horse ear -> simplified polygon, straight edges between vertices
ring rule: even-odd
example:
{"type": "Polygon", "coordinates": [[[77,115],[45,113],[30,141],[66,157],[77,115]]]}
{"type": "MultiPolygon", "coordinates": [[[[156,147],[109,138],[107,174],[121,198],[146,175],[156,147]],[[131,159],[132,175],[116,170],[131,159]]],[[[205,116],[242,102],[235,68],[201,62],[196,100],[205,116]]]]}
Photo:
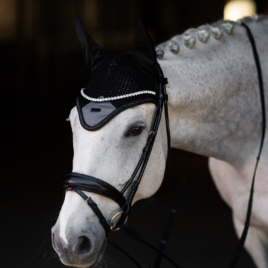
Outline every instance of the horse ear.
{"type": "Polygon", "coordinates": [[[93,39],[85,30],[78,15],[76,15],[75,18],[75,26],[78,38],[80,42],[85,53],[86,58],[86,62],[88,66],[92,71],[93,72],[96,68],[98,64],[106,55],[104,51],[93,39]]]}
{"type": "Polygon", "coordinates": [[[149,34],[146,30],[141,21],[142,20],[139,20],[138,25],[136,32],[136,34],[134,39],[132,51],[133,51],[133,59],[136,65],[145,71],[145,72],[155,76],[155,72],[156,56],[155,48],[152,40],[149,34]]]}

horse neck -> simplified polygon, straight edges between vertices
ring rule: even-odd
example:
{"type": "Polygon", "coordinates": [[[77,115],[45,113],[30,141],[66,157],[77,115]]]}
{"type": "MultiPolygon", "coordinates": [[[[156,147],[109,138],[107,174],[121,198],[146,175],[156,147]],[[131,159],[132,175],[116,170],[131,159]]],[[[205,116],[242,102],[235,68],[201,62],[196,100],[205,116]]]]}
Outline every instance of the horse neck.
{"type": "MultiPolygon", "coordinates": [[[[257,156],[261,134],[261,110],[258,78],[251,45],[246,34],[244,27],[234,24],[233,34],[229,35],[224,33],[221,39],[217,40],[210,36],[208,42],[204,44],[196,40],[194,48],[190,49],[184,46],[182,35],[171,38],[180,44],[180,50],[177,56],[169,52],[168,42],[160,45],[165,53],[163,59],[158,61],[169,81],[167,88],[169,96],[169,105],[171,136],[172,147],[182,149],[203,155],[216,158],[237,165],[243,165],[257,156]]],[[[260,58],[267,59],[262,63],[263,74],[268,73],[268,54],[266,49],[268,40],[268,36],[264,34],[264,30],[268,25],[268,19],[264,19],[264,23],[249,21],[248,25],[251,29],[257,43],[260,58]]],[[[191,35],[195,35],[196,30],[189,30],[191,35]]],[[[266,85],[268,81],[265,75],[266,85]]]]}

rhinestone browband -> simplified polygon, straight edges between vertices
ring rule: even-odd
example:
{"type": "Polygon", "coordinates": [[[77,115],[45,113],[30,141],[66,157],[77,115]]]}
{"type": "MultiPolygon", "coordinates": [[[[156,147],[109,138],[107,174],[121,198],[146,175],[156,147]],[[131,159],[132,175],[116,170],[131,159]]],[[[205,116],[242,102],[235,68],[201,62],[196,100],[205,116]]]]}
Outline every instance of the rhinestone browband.
{"type": "Polygon", "coordinates": [[[81,91],[81,95],[88,100],[95,102],[103,102],[116,100],[126,98],[143,94],[149,94],[156,95],[156,92],[152,91],[138,91],[134,93],[127,94],[115,97],[101,98],[93,98],[88,96],[84,93],[84,89],[86,88],[82,88],[81,91]]]}

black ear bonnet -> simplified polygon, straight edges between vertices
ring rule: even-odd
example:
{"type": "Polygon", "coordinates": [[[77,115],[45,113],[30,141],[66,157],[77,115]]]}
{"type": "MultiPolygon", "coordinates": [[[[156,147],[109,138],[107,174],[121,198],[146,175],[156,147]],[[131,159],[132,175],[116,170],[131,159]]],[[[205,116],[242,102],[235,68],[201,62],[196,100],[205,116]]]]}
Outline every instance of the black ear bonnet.
{"type": "Polygon", "coordinates": [[[156,67],[157,63],[155,49],[152,40],[140,21],[139,23],[133,45],[132,52],[128,52],[117,56],[108,56],[102,49],[85,31],[78,16],[74,19],[78,38],[85,52],[87,65],[91,68],[92,76],[86,88],[82,89],[77,99],[77,108],[81,124],[85,129],[93,131],[101,128],[114,117],[121,112],[131,107],[146,103],[152,103],[157,104],[158,97],[157,86],[157,80],[156,67]]]}

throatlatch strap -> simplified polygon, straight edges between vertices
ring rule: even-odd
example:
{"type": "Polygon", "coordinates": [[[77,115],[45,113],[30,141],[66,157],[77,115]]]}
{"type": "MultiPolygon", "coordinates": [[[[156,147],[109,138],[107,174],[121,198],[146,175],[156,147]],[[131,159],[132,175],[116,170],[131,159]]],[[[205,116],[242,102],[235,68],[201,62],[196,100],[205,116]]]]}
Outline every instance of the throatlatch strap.
{"type": "Polygon", "coordinates": [[[243,249],[246,239],[250,223],[251,214],[253,202],[253,198],[255,179],[256,172],[261,154],[263,146],[264,138],[265,138],[266,122],[265,103],[263,83],[261,67],[258,54],[256,47],[255,42],[249,27],[243,22],[242,21],[242,25],[246,30],[247,34],[252,47],[253,55],[255,60],[257,71],[259,84],[260,94],[262,113],[262,133],[260,147],[257,158],[253,175],[248,205],[245,224],[244,227],[242,234],[239,240],[237,248],[232,261],[229,267],[234,268],[236,265],[243,249]]]}

